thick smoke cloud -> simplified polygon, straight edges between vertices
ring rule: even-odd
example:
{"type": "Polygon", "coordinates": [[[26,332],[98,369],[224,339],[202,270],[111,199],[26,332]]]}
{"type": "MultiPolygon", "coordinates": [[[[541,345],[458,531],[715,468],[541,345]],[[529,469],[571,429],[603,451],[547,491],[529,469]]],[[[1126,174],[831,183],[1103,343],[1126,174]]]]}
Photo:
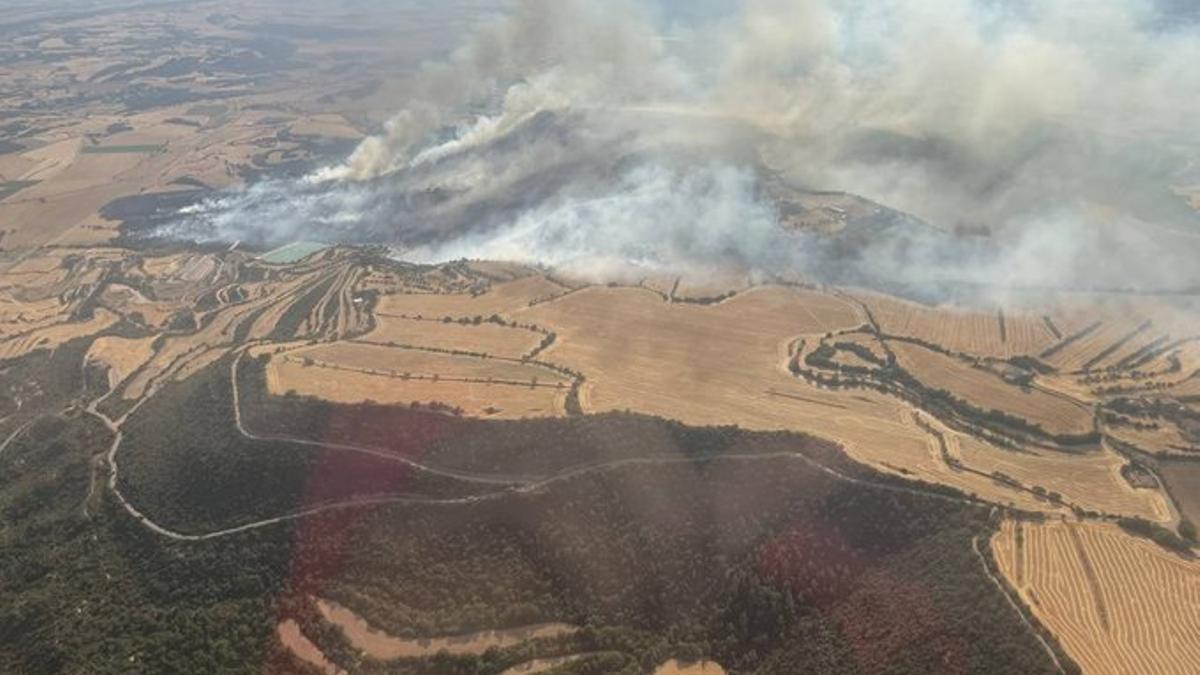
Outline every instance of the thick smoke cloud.
{"type": "Polygon", "coordinates": [[[196,205],[168,230],[174,235],[274,243],[300,238],[394,244],[409,258],[498,257],[550,264],[601,277],[650,271],[702,275],[714,265],[761,276],[808,277],[928,291],[947,285],[1178,288],[1200,285],[1200,230],[1195,213],[1170,190],[1200,184],[1193,160],[1200,152],[1200,33],[1195,24],[1151,1],[1023,0],[750,0],[725,9],[713,2],[680,13],[672,1],[521,0],[441,62],[425,65],[404,109],[344,161],[300,181],[267,182],[196,205]],[[784,214],[812,207],[813,191],[845,191],[891,208],[858,210],[840,232],[788,231],[784,214]]]}

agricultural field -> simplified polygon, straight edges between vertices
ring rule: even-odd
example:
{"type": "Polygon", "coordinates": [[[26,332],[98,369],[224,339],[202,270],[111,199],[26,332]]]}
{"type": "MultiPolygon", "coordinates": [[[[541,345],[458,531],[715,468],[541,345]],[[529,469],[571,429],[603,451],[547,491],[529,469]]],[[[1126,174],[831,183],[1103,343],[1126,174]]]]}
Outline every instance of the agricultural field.
{"type": "Polygon", "coordinates": [[[155,337],[137,338],[105,337],[95,340],[87,355],[85,363],[98,365],[106,369],[109,388],[113,390],[153,357],[155,337]]]}
{"type": "Polygon", "coordinates": [[[534,351],[547,337],[529,328],[513,327],[486,322],[478,325],[430,320],[402,319],[376,313],[376,328],[363,337],[362,341],[377,344],[416,347],[483,354],[518,359],[534,351]]]}
{"type": "MultiPolygon", "coordinates": [[[[813,342],[828,332],[859,326],[860,314],[838,296],[763,287],[714,306],[667,305],[655,295],[634,289],[592,288],[516,315],[554,329],[560,339],[540,357],[583,373],[588,377],[579,397],[586,412],[634,409],[692,422],[738,424],[747,428],[804,430],[839,441],[853,457],[879,468],[954,486],[1002,503],[1040,510],[1057,510],[1028,491],[1035,486],[1062,493],[1070,502],[1090,510],[1140,516],[1159,522],[1171,518],[1161,492],[1132,490],[1119,477],[1120,457],[1105,453],[1071,456],[1034,452],[1018,453],[961,436],[970,447],[959,459],[969,471],[957,470],[944,462],[935,440],[916,424],[909,404],[865,389],[841,391],[813,386],[786,373],[787,345],[803,334],[813,342]],[[1018,479],[1027,489],[1015,490],[990,476],[996,470],[1018,479]],[[1077,461],[1082,470],[1060,477],[1046,477],[1045,469],[1073,466],[1077,461]],[[629,335],[687,335],[687,340],[630,340],[629,335]]],[[[1085,408],[1042,395],[1077,426],[1063,428],[1089,430],[1092,418],[1085,408]]],[[[988,372],[970,370],[1008,396],[1021,397],[1021,391],[988,372]]],[[[959,433],[945,429],[953,444],[959,433]]],[[[1027,407],[1040,417],[1045,413],[1035,406],[1027,407]]]]}
{"type": "Polygon", "coordinates": [[[1194,458],[1188,460],[1174,459],[1168,459],[1160,461],[1160,471],[1163,478],[1177,502],[1182,516],[1190,520],[1193,524],[1200,523],[1200,461],[1194,458]]]}
{"type": "Polygon", "coordinates": [[[535,303],[540,302],[569,293],[571,289],[540,275],[532,275],[514,280],[493,284],[485,294],[446,294],[422,293],[390,295],[380,299],[378,313],[387,316],[428,319],[488,317],[494,314],[508,316],[535,303]]]}
{"type": "Polygon", "coordinates": [[[1085,673],[1158,674],[1194,672],[1200,651],[1200,563],[1166,552],[1149,541],[1133,537],[1113,525],[1063,522],[1029,523],[1007,520],[991,543],[1000,570],[1040,622],[1044,623],[1085,673]]]}
{"type": "MultiPolygon", "coordinates": [[[[1156,522],[1170,522],[1172,514],[1166,495],[1162,491],[1151,489],[1135,489],[1121,476],[1121,469],[1128,461],[1108,449],[1079,454],[1072,454],[1033,448],[1018,452],[995,447],[980,439],[964,434],[955,434],[951,454],[959,458],[965,467],[991,475],[998,473],[1017,481],[1029,489],[1040,489],[1048,493],[1059,493],[1066,502],[1087,510],[1142,518],[1156,522]]],[[[1046,504],[1036,510],[1049,511],[1046,504]]]]}
{"type": "MultiPolygon", "coordinates": [[[[341,342],[297,350],[284,355],[281,361],[305,364],[310,360],[314,367],[323,367],[332,370],[345,368],[352,372],[378,372],[395,378],[407,374],[413,377],[472,380],[486,382],[490,381],[527,385],[536,380],[536,386],[554,387],[569,384],[570,379],[550,369],[513,360],[467,356],[359,342],[341,342]]],[[[281,385],[288,385],[287,379],[281,379],[281,385]]]]}
{"type": "Polygon", "coordinates": [[[413,375],[407,379],[390,373],[384,374],[377,369],[347,370],[347,366],[319,362],[310,367],[301,360],[275,359],[268,374],[269,389],[276,394],[293,393],[341,403],[377,403],[402,406],[439,404],[468,416],[501,419],[519,419],[529,417],[551,417],[565,414],[565,402],[569,387],[529,386],[532,377],[545,377],[546,371],[534,369],[513,373],[525,379],[523,383],[488,383],[484,381],[460,381],[464,376],[460,373],[445,376],[413,375]]]}
{"type": "Polygon", "coordinates": [[[862,294],[860,299],[870,310],[881,331],[886,335],[913,338],[940,346],[952,352],[1001,358],[1036,353],[1052,345],[1056,339],[1052,327],[1043,316],[1028,312],[1006,311],[1001,308],[988,312],[952,307],[932,307],[877,294],[862,294]]]}
{"type": "Polygon", "coordinates": [[[1051,434],[1086,434],[1092,429],[1092,412],[1087,406],[1063,396],[1031,388],[1023,388],[1007,382],[999,375],[921,346],[898,341],[890,341],[889,346],[897,356],[900,365],[928,387],[947,390],[954,396],[982,408],[998,409],[1036,424],[1051,434]]]}
{"type": "MultiPolygon", "coordinates": [[[[796,272],[706,270],[683,277],[670,264],[601,281],[582,270],[495,260],[401,261],[412,247],[350,229],[241,228],[194,206],[248,185],[300,185],[321,197],[321,180],[367,136],[404,129],[396,103],[419,100],[440,70],[419,66],[511,3],[500,0],[419,2],[19,0],[0,10],[0,458],[0,672],[526,675],[531,673],[709,675],[729,673],[1194,673],[1200,658],[1200,298],[1193,292],[1043,290],[950,288],[932,305],[796,272]],[[172,238],[194,224],[196,241],[172,238]]],[[[755,173],[756,197],[779,201],[783,229],[853,239],[901,214],[852,194],[807,192],[755,173]]],[[[487,97],[437,120],[443,133],[516,99],[487,97]]],[[[570,131],[563,112],[520,121],[519,132],[570,131]]],[[[407,201],[459,207],[458,192],[416,187],[407,201]]],[[[433,154],[429,183],[458,158],[433,154]]],[[[361,185],[388,187],[390,174],[361,185]]]]}

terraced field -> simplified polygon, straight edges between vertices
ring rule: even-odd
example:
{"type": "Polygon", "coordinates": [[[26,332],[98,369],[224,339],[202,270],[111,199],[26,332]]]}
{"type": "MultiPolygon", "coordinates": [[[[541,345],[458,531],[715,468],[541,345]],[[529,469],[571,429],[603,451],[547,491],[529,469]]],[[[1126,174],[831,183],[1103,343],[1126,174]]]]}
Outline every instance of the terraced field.
{"type": "Polygon", "coordinates": [[[1113,525],[1054,522],[1039,524],[1006,521],[992,542],[994,554],[1001,570],[1039,620],[1047,626],[1087,674],[1186,674],[1195,672],[1195,664],[1200,661],[1200,562],[1182,559],[1145,540],[1134,538],[1113,525]]]}

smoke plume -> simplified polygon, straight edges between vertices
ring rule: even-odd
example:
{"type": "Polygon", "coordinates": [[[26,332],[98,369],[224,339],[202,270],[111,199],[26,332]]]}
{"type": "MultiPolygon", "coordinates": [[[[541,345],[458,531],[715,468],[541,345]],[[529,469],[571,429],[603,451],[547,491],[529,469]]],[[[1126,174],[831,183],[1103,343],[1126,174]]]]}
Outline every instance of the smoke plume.
{"type": "Polygon", "coordinates": [[[754,275],[866,284],[926,293],[962,283],[983,287],[1090,287],[1176,290],[1200,286],[1200,221],[1181,194],[1200,185],[1195,159],[1200,152],[1200,29],[1179,9],[1146,0],[880,0],[747,0],[729,8],[667,0],[520,0],[444,59],[421,68],[410,102],[344,161],[298,181],[267,181],[193,205],[164,234],[274,244],[299,239],[393,245],[405,258],[499,258],[549,264],[599,278],[655,273],[703,276],[716,267],[754,275]]]}

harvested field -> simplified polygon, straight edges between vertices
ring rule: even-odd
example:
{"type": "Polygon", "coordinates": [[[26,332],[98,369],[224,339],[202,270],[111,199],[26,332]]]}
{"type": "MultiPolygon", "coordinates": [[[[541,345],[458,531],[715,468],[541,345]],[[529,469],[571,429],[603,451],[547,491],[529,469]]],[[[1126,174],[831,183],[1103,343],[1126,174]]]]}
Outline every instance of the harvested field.
{"type": "Polygon", "coordinates": [[[20,302],[14,301],[0,302],[0,339],[26,333],[39,328],[44,328],[61,322],[67,307],[56,298],[50,298],[33,302],[20,302]]]}
{"type": "Polygon", "coordinates": [[[892,341],[890,345],[902,367],[930,388],[947,390],[954,396],[983,409],[998,409],[1038,425],[1050,434],[1087,434],[1093,429],[1093,414],[1088,407],[1059,395],[1052,394],[1036,389],[1024,389],[1006,382],[994,373],[976,368],[958,359],[909,343],[892,341]]]}
{"type": "Polygon", "coordinates": [[[1110,524],[1052,522],[1041,524],[1006,521],[991,543],[1001,571],[1040,621],[1049,628],[1073,659],[1089,674],[1137,674],[1158,675],[1194,673],[1200,653],[1200,562],[1181,559],[1148,541],[1133,537],[1110,524]]]}
{"type": "Polygon", "coordinates": [[[1154,522],[1169,522],[1172,515],[1164,494],[1156,490],[1134,490],[1119,473],[1126,460],[1107,450],[1075,455],[1030,449],[1019,453],[995,447],[973,437],[959,434],[957,438],[963,463],[970,468],[989,474],[999,472],[1018,481],[1027,488],[1039,487],[1062,495],[1066,501],[1088,510],[1141,517],[1154,522]]]}
{"type": "Polygon", "coordinates": [[[114,389],[127,379],[131,374],[151,359],[154,353],[153,345],[156,339],[152,337],[137,339],[114,337],[101,337],[94,342],[87,356],[86,361],[103,364],[108,370],[109,387],[114,389]]]}
{"type": "Polygon", "coordinates": [[[123,145],[95,146],[85,145],[81,150],[81,154],[88,155],[129,154],[155,154],[164,152],[167,146],[160,144],[146,144],[144,145],[123,145]]]}
{"type": "Polygon", "coordinates": [[[480,353],[509,358],[519,358],[531,352],[542,342],[545,336],[530,330],[487,323],[476,325],[465,325],[428,320],[422,321],[377,315],[377,328],[364,337],[363,341],[383,344],[394,343],[398,345],[480,353]]]}
{"type": "Polygon", "coordinates": [[[1160,472],[1171,494],[1176,501],[1183,516],[1190,520],[1193,524],[1200,524],[1200,461],[1192,460],[1162,460],[1160,464],[1160,472]]]}
{"type": "Polygon", "coordinates": [[[1184,434],[1177,426],[1165,420],[1159,420],[1155,429],[1143,429],[1122,425],[1106,425],[1105,432],[1108,436],[1145,452],[1163,456],[1192,454],[1200,458],[1200,443],[1184,434]]]}
{"type": "Polygon", "coordinates": [[[754,430],[793,430],[816,434],[842,443],[850,455],[882,470],[951,485],[1006,504],[1011,501],[1028,508],[1047,508],[1028,495],[1004,488],[987,478],[948,469],[931,440],[913,421],[911,408],[898,400],[872,391],[835,391],[810,385],[786,372],[787,346],[798,335],[818,336],[830,331],[860,325],[864,317],[837,296],[778,288],[758,288],[715,306],[668,304],[643,290],[592,288],[517,315],[557,331],[560,339],[540,358],[578,370],[588,378],[580,394],[585,411],[600,412],[631,409],[695,424],[736,424],[754,430]]]}
{"type": "Polygon", "coordinates": [[[522,363],[492,358],[488,359],[359,343],[341,342],[297,351],[285,356],[284,360],[301,361],[309,358],[315,363],[398,376],[407,373],[414,377],[426,377],[437,376],[441,379],[464,379],[513,383],[525,385],[536,379],[539,386],[554,388],[558,384],[570,385],[570,379],[548,369],[522,363]]]}
{"type": "Polygon", "coordinates": [[[355,372],[323,370],[316,367],[305,367],[302,362],[274,359],[266,372],[270,393],[282,395],[293,392],[339,403],[357,404],[371,401],[383,404],[408,406],[414,403],[425,404],[434,402],[461,409],[466,416],[500,419],[560,416],[565,414],[565,401],[570,388],[557,389],[553,388],[451,381],[443,379],[433,383],[429,378],[404,380],[394,377],[355,372]]]}
{"type": "Polygon", "coordinates": [[[1051,345],[1056,338],[1041,315],[996,309],[988,312],[967,310],[954,307],[930,307],[878,294],[864,294],[860,298],[871,310],[882,331],[888,335],[910,337],[941,346],[949,351],[1002,358],[1037,353],[1051,345]]]}
{"type": "Polygon", "coordinates": [[[418,658],[432,656],[442,651],[454,655],[479,655],[490,649],[509,647],[540,638],[550,638],[569,635],[578,630],[573,626],[559,623],[543,624],[511,629],[487,631],[459,636],[434,637],[418,639],[407,639],[397,638],[372,629],[367,622],[350,610],[324,600],[317,600],[318,607],[325,620],[341,629],[352,645],[373,658],[386,661],[402,658],[418,658]]]}
{"type": "MultiPolygon", "coordinates": [[[[556,331],[560,338],[541,358],[582,372],[588,379],[580,394],[584,410],[596,412],[631,409],[696,424],[737,424],[749,429],[805,431],[841,442],[851,456],[883,470],[950,485],[994,502],[1050,512],[1058,509],[1026,492],[999,484],[989,476],[951,469],[943,460],[937,442],[914,422],[912,408],[900,400],[868,390],[829,390],[810,385],[786,372],[787,346],[801,334],[813,340],[827,332],[860,325],[860,316],[836,296],[774,288],[759,288],[715,306],[670,305],[642,290],[592,288],[518,314],[556,331]]],[[[1081,505],[1160,520],[1162,495],[1147,491],[1115,490],[1118,464],[1110,455],[1078,456],[1030,455],[1032,469],[1010,471],[1030,486],[1046,482],[1081,505]],[[1043,471],[1053,468],[1074,480],[1043,481],[1043,471]],[[1086,465],[1078,474],[1070,470],[1075,459],[1086,465]]],[[[964,464],[985,474],[1025,456],[981,443],[970,446],[962,454],[964,464]]]]}
{"type": "Polygon", "coordinates": [[[97,309],[90,320],[79,322],[67,322],[55,324],[26,333],[19,333],[13,337],[0,342],[0,359],[13,358],[37,349],[52,349],[73,339],[98,333],[120,321],[118,316],[104,309],[97,309]]]}
{"type": "Polygon", "coordinates": [[[384,314],[440,319],[448,316],[454,318],[480,316],[486,318],[494,314],[508,315],[518,310],[527,308],[530,303],[558,296],[571,290],[538,275],[496,284],[487,292],[481,295],[409,294],[390,295],[381,298],[377,311],[384,314]]]}
{"type": "Polygon", "coordinates": [[[1182,399],[1196,399],[1200,400],[1200,373],[1197,373],[1188,379],[1169,389],[1167,393],[1174,397],[1182,399]]]}
{"type": "Polygon", "coordinates": [[[1143,334],[1150,332],[1153,326],[1153,322],[1132,318],[1123,321],[1113,317],[1112,319],[1094,323],[1071,335],[1042,354],[1043,360],[1061,371],[1078,372],[1095,368],[1104,361],[1131,343],[1138,344],[1146,338],[1143,334]]]}

